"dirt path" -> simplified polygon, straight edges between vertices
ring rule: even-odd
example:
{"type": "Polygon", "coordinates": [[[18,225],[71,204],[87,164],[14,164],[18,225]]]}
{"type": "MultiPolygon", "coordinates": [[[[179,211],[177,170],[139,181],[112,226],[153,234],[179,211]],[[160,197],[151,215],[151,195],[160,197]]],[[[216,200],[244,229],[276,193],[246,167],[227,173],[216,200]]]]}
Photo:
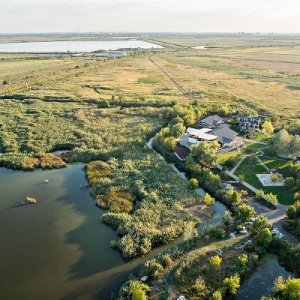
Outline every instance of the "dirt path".
{"type": "Polygon", "coordinates": [[[189,94],[189,91],[187,90],[174,79],[160,66],[151,58],[149,56],[149,61],[153,64],[168,78],[186,98],[190,98],[186,95],[189,94]]]}

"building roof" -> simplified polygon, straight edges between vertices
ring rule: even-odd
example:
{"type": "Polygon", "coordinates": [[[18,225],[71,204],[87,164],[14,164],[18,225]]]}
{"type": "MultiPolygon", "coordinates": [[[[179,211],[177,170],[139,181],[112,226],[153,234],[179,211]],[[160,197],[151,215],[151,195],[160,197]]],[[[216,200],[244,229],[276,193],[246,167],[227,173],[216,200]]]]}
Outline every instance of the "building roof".
{"type": "Polygon", "coordinates": [[[177,149],[175,152],[175,153],[181,160],[185,160],[189,155],[190,154],[188,150],[187,149],[179,148],[181,149],[177,149]]]}
{"type": "Polygon", "coordinates": [[[228,127],[224,127],[217,129],[213,131],[213,134],[217,136],[219,141],[222,143],[222,138],[225,137],[232,140],[233,141],[235,137],[238,133],[228,127]]]}
{"type": "Polygon", "coordinates": [[[208,128],[198,129],[197,129],[189,127],[187,130],[187,133],[198,138],[202,140],[206,140],[211,141],[217,139],[217,136],[215,135],[210,134],[206,133],[211,131],[212,130],[208,128]]]}
{"type": "Polygon", "coordinates": [[[110,51],[108,54],[108,56],[126,56],[126,52],[122,51],[110,51]]]}
{"type": "Polygon", "coordinates": [[[225,137],[221,137],[220,140],[218,137],[218,140],[223,144],[221,145],[225,144],[229,144],[233,142],[233,139],[225,137]]]}
{"type": "Polygon", "coordinates": [[[242,119],[246,118],[248,122],[250,121],[251,123],[251,119],[252,120],[256,121],[254,122],[261,121],[261,118],[260,117],[256,117],[252,115],[239,115],[238,118],[242,119]]]}
{"type": "Polygon", "coordinates": [[[205,118],[200,121],[202,123],[204,123],[210,126],[214,126],[221,122],[223,122],[222,118],[221,118],[217,115],[211,115],[213,116],[209,116],[205,118]]]}

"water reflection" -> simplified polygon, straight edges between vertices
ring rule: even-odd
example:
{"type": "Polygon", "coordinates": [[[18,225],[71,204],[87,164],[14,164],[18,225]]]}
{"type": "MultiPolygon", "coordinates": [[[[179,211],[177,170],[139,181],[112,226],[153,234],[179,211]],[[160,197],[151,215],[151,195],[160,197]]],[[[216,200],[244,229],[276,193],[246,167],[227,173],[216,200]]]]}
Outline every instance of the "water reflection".
{"type": "Polygon", "coordinates": [[[236,296],[236,300],[243,300],[247,299],[252,300],[260,300],[262,296],[271,296],[272,294],[273,282],[278,276],[282,276],[286,278],[290,277],[294,277],[292,273],[286,271],[284,267],[280,266],[277,260],[276,256],[269,255],[265,260],[263,265],[257,269],[253,275],[242,284],[236,296]]]}

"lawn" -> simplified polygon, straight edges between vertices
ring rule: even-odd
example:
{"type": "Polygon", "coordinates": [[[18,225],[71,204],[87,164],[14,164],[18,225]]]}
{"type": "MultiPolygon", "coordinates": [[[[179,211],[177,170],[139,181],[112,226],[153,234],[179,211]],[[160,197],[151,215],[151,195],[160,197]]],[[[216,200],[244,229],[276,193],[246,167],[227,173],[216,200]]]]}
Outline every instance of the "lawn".
{"type": "Polygon", "coordinates": [[[238,162],[241,157],[240,153],[236,150],[232,150],[232,151],[220,154],[219,157],[219,164],[222,165],[226,164],[226,162],[230,159],[236,159],[236,162],[238,162]]]}
{"type": "Polygon", "coordinates": [[[280,173],[285,177],[287,177],[291,176],[289,169],[292,163],[292,160],[287,160],[276,158],[274,158],[262,156],[260,158],[269,169],[273,170],[273,169],[280,173]]]}
{"type": "MultiPolygon", "coordinates": [[[[294,202],[293,197],[293,193],[285,187],[264,187],[257,178],[255,174],[267,174],[267,171],[260,163],[255,157],[248,157],[243,161],[237,169],[234,174],[238,176],[242,174],[245,176],[245,181],[251,185],[258,189],[262,189],[265,194],[272,193],[277,195],[278,199],[281,204],[289,205],[294,202]]],[[[285,176],[288,176],[288,167],[291,162],[287,161],[278,160],[260,157],[266,164],[268,168],[275,169],[281,173],[285,176]]]]}
{"type": "Polygon", "coordinates": [[[268,147],[268,145],[259,144],[257,143],[245,142],[245,147],[242,148],[242,153],[247,155],[250,154],[256,154],[256,155],[261,153],[261,150],[267,149],[268,147]]]}

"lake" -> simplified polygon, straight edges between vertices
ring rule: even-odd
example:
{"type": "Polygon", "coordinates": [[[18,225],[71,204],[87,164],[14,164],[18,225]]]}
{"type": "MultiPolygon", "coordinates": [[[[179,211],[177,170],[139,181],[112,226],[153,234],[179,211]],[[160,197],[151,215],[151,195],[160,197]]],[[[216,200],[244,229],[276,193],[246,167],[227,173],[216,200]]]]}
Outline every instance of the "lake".
{"type": "MultiPolygon", "coordinates": [[[[87,185],[82,164],[71,164],[65,169],[29,172],[17,171],[0,168],[0,234],[1,238],[0,257],[1,261],[0,276],[0,299],[14,299],[46,300],[61,299],[65,300],[78,299],[110,299],[111,291],[117,291],[126,280],[130,273],[135,273],[141,264],[165,249],[182,241],[182,237],[154,249],[146,256],[127,262],[122,259],[119,253],[111,248],[109,244],[112,239],[118,239],[116,232],[101,222],[103,211],[96,207],[88,190],[80,188],[87,185]],[[37,204],[25,204],[27,196],[37,199],[37,204]],[[43,183],[44,179],[48,179],[49,183],[43,183]]],[[[216,222],[223,214],[226,208],[221,204],[216,202],[214,206],[216,213],[209,222],[216,222]]]]}
{"type": "Polygon", "coordinates": [[[138,48],[146,49],[157,48],[162,48],[164,47],[155,44],[149,43],[145,41],[139,40],[119,40],[115,41],[109,40],[111,41],[64,41],[42,42],[6,43],[0,44],[0,52],[19,53],[17,52],[34,53],[53,53],[76,52],[91,52],[101,50],[133,49],[138,48]]]}
{"type": "Polygon", "coordinates": [[[0,233],[1,239],[0,256],[1,260],[0,277],[0,299],[20,299],[109,299],[111,291],[116,290],[124,282],[131,271],[142,262],[138,260],[125,263],[118,252],[110,248],[109,243],[111,239],[117,239],[117,234],[101,222],[102,211],[96,207],[88,191],[79,187],[87,184],[82,164],[75,164],[59,170],[25,172],[0,169],[0,233]],[[21,204],[22,200],[26,200],[26,196],[37,198],[37,204],[21,204]],[[43,179],[48,179],[50,183],[43,183],[43,179]]]}

